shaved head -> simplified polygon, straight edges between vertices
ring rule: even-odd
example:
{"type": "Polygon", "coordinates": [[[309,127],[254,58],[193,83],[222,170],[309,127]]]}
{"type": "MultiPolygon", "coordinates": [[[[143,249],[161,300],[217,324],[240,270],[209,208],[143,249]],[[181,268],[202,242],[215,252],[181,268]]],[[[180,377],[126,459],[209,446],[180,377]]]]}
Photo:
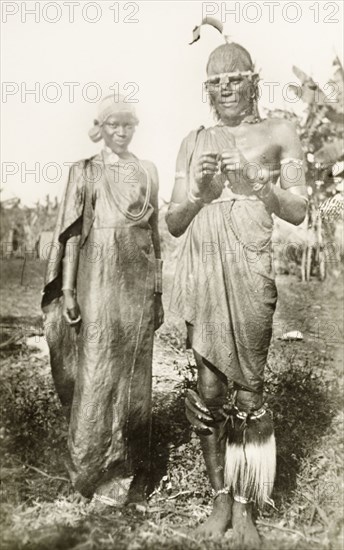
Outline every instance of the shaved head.
{"type": "Polygon", "coordinates": [[[248,51],[237,43],[230,43],[228,44],[224,44],[218,47],[210,54],[207,65],[207,75],[210,76],[222,73],[228,73],[236,71],[247,71],[249,70],[254,71],[253,63],[250,55],[248,51]]]}

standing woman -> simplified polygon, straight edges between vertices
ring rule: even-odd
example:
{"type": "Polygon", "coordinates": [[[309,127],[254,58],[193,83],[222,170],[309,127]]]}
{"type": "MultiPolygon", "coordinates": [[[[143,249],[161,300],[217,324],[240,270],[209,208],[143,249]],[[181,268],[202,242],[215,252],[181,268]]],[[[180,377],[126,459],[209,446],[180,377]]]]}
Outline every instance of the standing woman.
{"type": "Polygon", "coordinates": [[[93,142],[104,141],[103,150],[93,157],[76,163],[71,167],[67,186],[61,204],[48,263],[42,306],[45,316],[45,327],[55,385],[69,422],[68,444],[70,476],[75,489],[85,496],[112,505],[120,505],[126,502],[144,500],[148,481],[150,462],[152,357],[154,332],[163,322],[160,242],[158,228],[158,175],[154,163],[140,160],[128,150],[138,121],[134,107],[121,97],[108,96],[100,103],[98,117],[89,133],[93,142]]]}

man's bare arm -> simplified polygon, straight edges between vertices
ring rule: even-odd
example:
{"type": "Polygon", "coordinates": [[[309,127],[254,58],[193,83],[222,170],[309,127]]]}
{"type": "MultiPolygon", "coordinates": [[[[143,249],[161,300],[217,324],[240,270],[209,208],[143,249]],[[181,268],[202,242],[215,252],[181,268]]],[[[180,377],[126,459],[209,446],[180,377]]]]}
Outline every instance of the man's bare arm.
{"type": "Polygon", "coordinates": [[[217,155],[213,152],[202,152],[194,166],[191,181],[187,180],[190,176],[187,169],[177,170],[181,166],[185,167],[185,159],[186,155],[185,139],[182,143],[178,156],[176,166],[177,171],[170,205],[166,217],[166,221],[170,232],[173,236],[178,237],[182,235],[205,203],[209,203],[221,195],[223,188],[223,183],[219,182],[215,183],[214,176],[218,168],[218,164],[217,155]]]}
{"type": "Polygon", "coordinates": [[[175,237],[179,237],[184,233],[191,222],[198,213],[202,207],[202,201],[197,201],[193,202],[188,198],[186,190],[186,181],[182,178],[176,178],[171,200],[166,216],[166,222],[170,233],[175,237]]]}
{"type": "Polygon", "coordinates": [[[289,123],[284,121],[275,129],[277,138],[280,142],[281,146],[281,160],[280,189],[269,182],[266,187],[258,194],[265,203],[269,210],[284,220],[295,225],[299,225],[304,220],[307,209],[307,190],[305,182],[305,175],[303,161],[303,153],[300,141],[293,126],[289,123]]]}

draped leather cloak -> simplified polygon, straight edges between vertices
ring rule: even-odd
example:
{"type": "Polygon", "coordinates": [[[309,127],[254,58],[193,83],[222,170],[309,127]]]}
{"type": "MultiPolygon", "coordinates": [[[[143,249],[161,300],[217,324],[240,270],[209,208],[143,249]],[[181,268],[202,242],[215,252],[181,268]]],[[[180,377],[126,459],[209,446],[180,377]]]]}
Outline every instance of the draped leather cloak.
{"type": "MultiPolygon", "coordinates": [[[[277,298],[272,262],[271,241],[273,221],[263,202],[240,184],[231,189],[225,187],[221,197],[201,209],[189,226],[182,240],[171,297],[171,310],[193,326],[192,347],[230,380],[251,391],[261,392],[263,388],[264,370],[272,332],[272,320],[277,298]]],[[[203,152],[208,151],[219,153],[231,146],[233,139],[227,126],[216,126],[191,132],[182,143],[177,160],[176,178],[184,178],[187,190],[192,184],[194,164],[203,152]]],[[[227,179],[222,173],[215,178],[227,179]]]]}
{"type": "Polygon", "coordinates": [[[56,388],[69,420],[68,444],[70,459],[70,474],[75,487],[86,496],[91,496],[96,489],[119,502],[124,500],[135,470],[149,468],[151,411],[152,354],[154,330],[154,262],[155,258],[149,221],[153,208],[149,201],[152,181],[139,160],[109,166],[104,164],[102,155],[72,165],[60,209],[48,260],[42,305],[45,316],[45,329],[50,352],[52,372],[56,388]],[[65,254],[76,253],[68,248],[67,239],[73,235],[81,235],[76,290],[82,321],[76,328],[68,325],[61,316],[62,294],[62,260],[65,254]]]}

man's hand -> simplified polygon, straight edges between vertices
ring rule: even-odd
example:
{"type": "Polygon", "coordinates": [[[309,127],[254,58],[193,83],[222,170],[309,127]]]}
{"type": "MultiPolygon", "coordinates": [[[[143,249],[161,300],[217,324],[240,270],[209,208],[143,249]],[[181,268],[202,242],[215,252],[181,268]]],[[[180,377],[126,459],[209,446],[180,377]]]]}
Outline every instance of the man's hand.
{"type": "Polygon", "coordinates": [[[195,181],[201,193],[211,181],[213,177],[218,170],[218,154],[209,152],[207,153],[203,153],[198,159],[194,169],[194,173],[195,181]]]}
{"type": "Polygon", "coordinates": [[[197,198],[200,198],[203,202],[208,203],[220,197],[223,190],[223,183],[220,178],[213,179],[218,170],[218,154],[209,152],[201,155],[197,161],[194,171],[194,175],[196,186],[196,188],[191,189],[192,194],[197,198]]]}
{"type": "Polygon", "coordinates": [[[197,433],[206,435],[212,434],[213,432],[212,426],[214,422],[214,419],[211,413],[205,405],[202,400],[196,392],[190,389],[186,392],[185,407],[186,416],[189,421],[194,428],[197,433]]]}
{"type": "Polygon", "coordinates": [[[155,294],[154,297],[154,330],[156,330],[160,328],[164,321],[164,311],[162,303],[162,295],[160,294],[155,294]]]}
{"type": "Polygon", "coordinates": [[[65,319],[69,325],[75,325],[80,322],[81,318],[80,314],[80,310],[75,296],[73,291],[65,290],[63,293],[63,297],[62,314],[65,319]]]}
{"type": "Polygon", "coordinates": [[[238,148],[235,145],[232,149],[223,151],[221,155],[220,166],[222,171],[228,178],[230,182],[240,183],[244,183],[251,186],[258,180],[257,168],[256,164],[251,166],[250,164],[238,148]]]}

